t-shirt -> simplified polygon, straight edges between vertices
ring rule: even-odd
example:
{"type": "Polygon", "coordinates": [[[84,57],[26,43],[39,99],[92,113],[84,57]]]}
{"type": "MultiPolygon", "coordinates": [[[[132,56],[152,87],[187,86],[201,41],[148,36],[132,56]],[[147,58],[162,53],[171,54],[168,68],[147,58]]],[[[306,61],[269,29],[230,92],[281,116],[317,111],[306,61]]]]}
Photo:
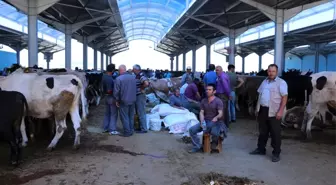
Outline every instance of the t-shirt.
{"type": "Polygon", "coordinates": [[[236,73],[230,72],[226,73],[228,74],[230,83],[230,87],[231,91],[235,91],[235,87],[237,86],[237,77],[236,73]]]}
{"type": "Polygon", "coordinates": [[[184,93],[185,96],[190,99],[197,101],[196,94],[197,96],[198,90],[198,89],[195,83],[190,83],[187,87],[184,93]]]}
{"type": "Polygon", "coordinates": [[[103,88],[105,94],[112,94],[113,89],[114,87],[114,81],[113,76],[105,74],[104,74],[102,78],[103,88]]]}
{"type": "MultiPolygon", "coordinates": [[[[218,115],[218,111],[221,110],[223,110],[223,102],[218,98],[216,97],[209,103],[207,98],[203,99],[200,106],[201,110],[204,110],[204,117],[205,121],[210,121],[215,117],[218,115]]],[[[218,123],[220,121],[222,121],[222,119],[218,119],[218,123]]]]}
{"type": "Polygon", "coordinates": [[[146,81],[148,81],[147,77],[142,73],[144,72],[140,72],[135,78],[136,78],[136,87],[137,85],[136,95],[138,95],[144,92],[143,91],[141,88],[142,84],[146,81]]]}

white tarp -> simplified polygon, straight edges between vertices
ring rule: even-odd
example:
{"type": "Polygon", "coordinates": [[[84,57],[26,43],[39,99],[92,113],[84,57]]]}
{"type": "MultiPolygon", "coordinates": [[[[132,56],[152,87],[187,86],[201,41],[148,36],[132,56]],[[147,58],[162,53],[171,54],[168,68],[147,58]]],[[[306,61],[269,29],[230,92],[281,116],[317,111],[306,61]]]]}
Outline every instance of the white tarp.
{"type": "Polygon", "coordinates": [[[159,113],[159,115],[164,117],[169,115],[172,114],[185,114],[189,112],[187,109],[182,109],[184,110],[176,108],[175,108],[171,106],[168,104],[158,104],[160,105],[156,105],[151,111],[151,113],[159,113]]]}

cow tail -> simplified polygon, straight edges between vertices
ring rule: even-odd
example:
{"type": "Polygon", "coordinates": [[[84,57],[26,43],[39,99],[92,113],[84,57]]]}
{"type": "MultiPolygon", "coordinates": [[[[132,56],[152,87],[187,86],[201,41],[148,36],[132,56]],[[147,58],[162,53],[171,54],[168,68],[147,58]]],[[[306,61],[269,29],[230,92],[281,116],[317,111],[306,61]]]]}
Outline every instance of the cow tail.
{"type": "MultiPolygon", "coordinates": [[[[79,92],[80,92],[76,98],[77,102],[79,102],[79,98],[81,99],[82,111],[82,119],[86,119],[88,112],[87,112],[88,110],[86,108],[87,100],[86,102],[85,91],[84,87],[82,83],[78,78],[79,92]]],[[[76,104],[79,106],[79,103],[76,104]]]]}

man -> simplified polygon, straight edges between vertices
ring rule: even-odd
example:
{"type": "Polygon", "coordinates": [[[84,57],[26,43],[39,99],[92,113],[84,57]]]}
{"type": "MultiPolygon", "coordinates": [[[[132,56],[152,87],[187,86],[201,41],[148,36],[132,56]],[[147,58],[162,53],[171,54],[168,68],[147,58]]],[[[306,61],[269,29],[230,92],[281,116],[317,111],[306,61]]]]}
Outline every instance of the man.
{"type": "Polygon", "coordinates": [[[257,120],[259,124],[259,133],[257,149],[256,149],[249,154],[256,155],[266,155],[266,146],[269,135],[271,135],[271,146],[273,147],[272,158],[272,162],[276,162],[280,161],[281,143],[281,119],[284,113],[284,110],[286,106],[288,94],[288,90],[287,83],[282,79],[277,76],[278,70],[278,66],[275,64],[270,64],[267,70],[268,76],[262,83],[258,89],[259,97],[256,109],[257,120]]]}
{"type": "Polygon", "coordinates": [[[209,64],[208,71],[204,76],[204,77],[203,81],[205,86],[207,86],[209,84],[216,84],[217,76],[215,70],[214,72],[215,68],[215,65],[213,64],[209,64]]]}
{"type": "Polygon", "coordinates": [[[191,71],[191,67],[189,66],[187,67],[187,71],[182,77],[181,83],[181,87],[189,80],[191,80],[192,81],[194,77],[193,73],[191,71]]]}
{"type": "Polygon", "coordinates": [[[107,67],[107,74],[103,75],[102,81],[104,93],[106,94],[106,104],[104,120],[103,125],[104,133],[108,132],[112,135],[118,135],[119,133],[116,128],[118,115],[118,110],[116,106],[116,102],[114,97],[113,96],[113,89],[114,85],[113,73],[115,69],[115,65],[110,63],[107,67]]]}
{"type": "Polygon", "coordinates": [[[222,100],[223,104],[223,116],[222,118],[227,127],[229,127],[228,105],[228,101],[230,97],[230,92],[231,92],[230,88],[230,84],[229,77],[226,73],[223,72],[223,70],[221,66],[217,66],[216,69],[217,78],[216,87],[216,96],[222,100]]]}
{"type": "Polygon", "coordinates": [[[140,130],[136,132],[139,133],[146,133],[148,128],[147,129],[146,118],[146,114],[145,110],[146,102],[146,96],[144,92],[144,89],[149,86],[149,83],[148,78],[142,73],[140,65],[135,64],[133,67],[133,71],[136,76],[135,78],[136,80],[136,88],[137,86],[136,93],[136,101],[135,105],[140,124],[140,130]]]}
{"type": "Polygon", "coordinates": [[[212,136],[212,140],[211,145],[212,152],[218,152],[218,150],[216,149],[221,132],[224,131],[224,135],[226,135],[226,128],[222,118],[223,114],[223,104],[221,100],[215,96],[216,90],[216,86],[213,84],[208,84],[207,88],[206,86],[207,97],[201,101],[200,114],[199,119],[200,117],[200,123],[196,125],[195,125],[189,129],[189,132],[191,136],[193,145],[194,146],[190,153],[193,153],[201,151],[201,146],[200,141],[197,135],[197,133],[202,131],[202,129],[201,124],[202,124],[204,120],[206,123],[206,127],[205,132],[210,134],[212,136]]]}
{"type": "Polygon", "coordinates": [[[120,76],[117,77],[114,86],[113,94],[115,99],[116,99],[116,105],[119,109],[121,120],[122,123],[124,128],[124,133],[120,136],[128,137],[132,135],[133,135],[134,127],[134,116],[136,97],[136,81],[133,75],[132,75],[126,71],[126,66],[124,65],[120,65],[119,68],[119,72],[120,76]]]}
{"type": "Polygon", "coordinates": [[[197,115],[199,114],[200,108],[199,110],[199,105],[196,103],[188,101],[186,97],[182,94],[181,96],[180,91],[180,90],[181,89],[177,88],[172,91],[175,92],[171,95],[169,99],[170,103],[171,106],[179,109],[183,109],[185,108],[197,115]]]}
{"type": "Polygon", "coordinates": [[[235,89],[239,88],[245,82],[240,78],[238,78],[235,72],[235,66],[231,64],[229,65],[228,66],[228,73],[227,73],[229,77],[231,93],[230,91],[230,97],[231,97],[228,103],[229,118],[229,122],[234,122],[236,121],[235,106],[235,89]],[[237,86],[237,81],[239,81],[239,83],[237,86]]]}
{"type": "Polygon", "coordinates": [[[200,101],[201,99],[201,97],[199,93],[197,85],[198,85],[200,81],[198,80],[200,79],[195,78],[194,81],[188,81],[188,85],[185,90],[184,94],[186,98],[192,101],[200,101]]]}

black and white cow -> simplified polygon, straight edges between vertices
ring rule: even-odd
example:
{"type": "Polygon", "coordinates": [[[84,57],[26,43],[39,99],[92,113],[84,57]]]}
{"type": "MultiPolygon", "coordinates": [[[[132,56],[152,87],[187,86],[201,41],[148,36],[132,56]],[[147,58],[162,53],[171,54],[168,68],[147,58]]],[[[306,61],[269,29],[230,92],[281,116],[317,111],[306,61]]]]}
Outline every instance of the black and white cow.
{"type": "Polygon", "coordinates": [[[28,106],[27,101],[25,97],[22,93],[14,91],[2,91],[0,88],[0,137],[9,143],[11,151],[10,157],[12,165],[18,165],[21,155],[21,147],[22,137],[20,128],[25,115],[28,110],[28,106]]]}

